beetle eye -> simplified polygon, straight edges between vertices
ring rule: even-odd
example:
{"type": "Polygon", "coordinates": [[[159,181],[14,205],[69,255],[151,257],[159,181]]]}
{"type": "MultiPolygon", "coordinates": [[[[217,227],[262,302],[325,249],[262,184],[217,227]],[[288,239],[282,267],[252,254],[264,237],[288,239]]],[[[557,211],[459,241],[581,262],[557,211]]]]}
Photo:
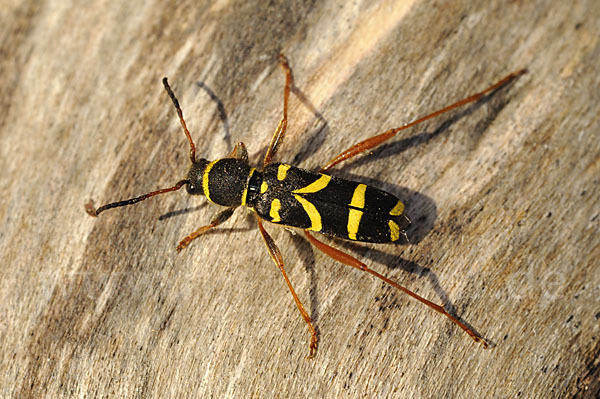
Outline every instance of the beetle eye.
{"type": "Polygon", "coordinates": [[[195,194],[196,188],[195,184],[189,183],[188,184],[186,187],[187,192],[190,194],[195,194]]]}

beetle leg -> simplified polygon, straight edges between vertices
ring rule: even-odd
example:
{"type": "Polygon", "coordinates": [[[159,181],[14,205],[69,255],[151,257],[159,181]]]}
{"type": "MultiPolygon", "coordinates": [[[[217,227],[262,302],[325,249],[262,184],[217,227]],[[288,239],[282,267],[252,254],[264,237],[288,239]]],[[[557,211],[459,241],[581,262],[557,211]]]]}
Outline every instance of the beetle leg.
{"type": "Polygon", "coordinates": [[[341,263],[353,267],[370,274],[389,284],[419,301],[427,306],[448,317],[452,322],[456,324],[477,342],[482,344],[484,348],[488,348],[488,343],[470,328],[446,311],[443,307],[432,302],[424,298],[371,269],[365,264],[348,254],[332,247],[315,238],[312,234],[305,230],[305,234],[311,243],[318,249],[328,256],[341,263]]]}
{"type": "Polygon", "coordinates": [[[191,241],[195,239],[209,230],[221,224],[230,218],[236,208],[232,207],[233,208],[228,208],[216,214],[211,221],[210,224],[202,227],[185,237],[177,246],[177,252],[183,249],[189,245],[191,241]]]}
{"type": "Polygon", "coordinates": [[[224,158],[233,158],[240,159],[246,162],[248,161],[248,153],[244,143],[242,142],[238,142],[235,147],[230,154],[229,154],[224,158]]]}
{"type": "Polygon", "coordinates": [[[287,118],[289,96],[292,84],[292,76],[290,67],[285,56],[280,53],[279,58],[280,65],[283,69],[286,75],[286,79],[284,91],[283,115],[271,140],[263,161],[263,166],[267,166],[275,155],[279,147],[282,142],[286,132],[288,119],[287,118]]]}
{"type": "Polygon", "coordinates": [[[295,291],[285,271],[283,259],[280,251],[271,237],[264,228],[260,218],[257,217],[258,226],[266,246],[272,259],[281,272],[299,310],[304,320],[308,326],[311,336],[311,340],[309,346],[310,352],[308,358],[313,358],[315,354],[318,344],[318,337],[316,331],[311,322],[310,317],[304,308],[295,291]]]}
{"type": "Polygon", "coordinates": [[[337,164],[375,147],[395,136],[400,131],[408,128],[440,115],[466,104],[477,101],[485,95],[503,86],[511,81],[515,78],[525,73],[525,68],[508,75],[493,85],[478,93],[472,95],[434,112],[397,128],[391,129],[378,135],[371,137],[352,146],[333,158],[320,169],[320,173],[328,170],[337,164]]]}

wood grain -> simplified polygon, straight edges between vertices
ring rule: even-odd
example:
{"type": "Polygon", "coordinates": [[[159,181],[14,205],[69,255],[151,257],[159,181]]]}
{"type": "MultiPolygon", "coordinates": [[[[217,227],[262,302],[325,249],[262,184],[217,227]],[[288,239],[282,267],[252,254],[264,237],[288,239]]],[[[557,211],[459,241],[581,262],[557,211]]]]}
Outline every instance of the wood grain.
{"type": "Polygon", "coordinates": [[[357,397],[597,397],[600,393],[600,206],[600,44],[600,10],[594,1],[442,1],[296,2],[233,1],[172,3],[134,1],[77,3],[26,1],[5,1],[0,14],[0,224],[0,397],[357,397]],[[237,141],[246,142],[254,164],[259,160],[280,117],[283,79],[276,57],[281,51],[287,55],[305,102],[292,95],[289,132],[277,159],[314,169],[355,142],[404,123],[482,89],[510,72],[526,67],[530,72],[481,102],[417,126],[367,155],[334,169],[334,173],[379,186],[405,199],[413,224],[408,233],[411,245],[357,245],[328,240],[396,281],[451,310],[493,343],[494,348],[483,350],[445,318],[373,278],[336,263],[312,249],[303,237],[271,225],[266,226],[283,252],[291,280],[314,320],[321,343],[315,360],[306,360],[309,336],[280,275],[269,258],[250,213],[240,209],[228,223],[177,254],[177,240],[209,221],[216,209],[201,199],[177,192],[91,218],[82,209],[88,198],[103,204],[172,185],[188,171],[188,148],[160,79],[169,76],[201,155],[214,160],[229,152],[237,141]],[[211,93],[222,102],[228,123],[221,122],[222,110],[211,93]]]}

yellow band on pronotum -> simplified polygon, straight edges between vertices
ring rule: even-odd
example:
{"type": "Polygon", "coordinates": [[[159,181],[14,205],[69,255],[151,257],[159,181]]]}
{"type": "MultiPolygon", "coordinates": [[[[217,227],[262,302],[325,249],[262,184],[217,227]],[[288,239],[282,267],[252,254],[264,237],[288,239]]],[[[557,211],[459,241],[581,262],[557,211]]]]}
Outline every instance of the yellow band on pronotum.
{"type": "Polygon", "coordinates": [[[210,197],[209,190],[209,174],[212,167],[220,160],[216,160],[208,164],[205,169],[203,174],[202,183],[203,190],[206,197],[210,202],[213,202],[210,197]]]}

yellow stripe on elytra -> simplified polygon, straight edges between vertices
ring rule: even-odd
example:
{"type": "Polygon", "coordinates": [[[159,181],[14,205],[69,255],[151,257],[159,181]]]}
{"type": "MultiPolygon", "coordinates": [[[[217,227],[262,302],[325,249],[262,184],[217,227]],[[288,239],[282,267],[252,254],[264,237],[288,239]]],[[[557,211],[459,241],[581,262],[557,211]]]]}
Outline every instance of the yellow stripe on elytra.
{"type": "Polygon", "coordinates": [[[348,222],[347,226],[348,234],[349,239],[354,240],[358,239],[356,235],[358,231],[361,218],[362,218],[363,212],[359,210],[355,209],[350,209],[348,218],[348,222]]]}
{"type": "Polygon", "coordinates": [[[348,238],[352,240],[356,240],[361,218],[363,217],[363,212],[355,208],[363,209],[365,202],[366,184],[358,184],[354,191],[351,201],[349,206],[354,207],[349,209],[348,222],[347,224],[348,238]]]}
{"type": "Polygon", "coordinates": [[[265,193],[267,191],[268,187],[268,185],[266,181],[263,181],[261,185],[260,190],[261,193],[265,193]]]}
{"type": "Polygon", "coordinates": [[[405,207],[403,203],[401,201],[397,201],[399,202],[394,206],[394,208],[388,213],[393,216],[397,216],[402,215],[403,212],[405,207]]]}
{"type": "Polygon", "coordinates": [[[271,203],[270,213],[269,214],[271,218],[271,222],[276,223],[280,222],[281,221],[279,213],[279,211],[281,207],[281,203],[279,199],[274,199],[271,203]]]}
{"type": "Polygon", "coordinates": [[[368,187],[364,184],[358,184],[354,191],[351,201],[349,205],[356,208],[363,209],[364,207],[365,199],[366,187],[368,187]]]}
{"type": "Polygon", "coordinates": [[[292,166],[285,164],[280,164],[278,168],[277,174],[277,178],[279,181],[283,181],[286,178],[287,172],[290,168],[292,166]]]}
{"type": "Polygon", "coordinates": [[[246,205],[247,198],[247,194],[248,186],[250,180],[252,176],[255,171],[255,168],[251,168],[250,172],[249,173],[245,188],[244,189],[242,196],[241,205],[244,206],[246,205]]]}
{"type": "Polygon", "coordinates": [[[203,190],[206,197],[210,202],[212,202],[209,191],[209,175],[210,171],[214,165],[219,161],[217,159],[216,161],[210,162],[206,167],[203,174],[202,183],[203,190]]]}
{"type": "Polygon", "coordinates": [[[398,224],[391,220],[389,220],[388,223],[390,230],[390,237],[392,242],[398,240],[400,236],[400,230],[398,224]]]}
{"type": "Polygon", "coordinates": [[[293,195],[296,199],[302,206],[309,217],[311,222],[311,226],[307,230],[317,231],[321,231],[322,227],[321,216],[316,207],[310,202],[301,196],[296,194],[293,195]]]}
{"type": "Polygon", "coordinates": [[[319,191],[325,188],[331,180],[331,176],[325,175],[321,175],[321,177],[309,185],[299,189],[293,190],[292,193],[299,194],[314,193],[319,191]]]}

